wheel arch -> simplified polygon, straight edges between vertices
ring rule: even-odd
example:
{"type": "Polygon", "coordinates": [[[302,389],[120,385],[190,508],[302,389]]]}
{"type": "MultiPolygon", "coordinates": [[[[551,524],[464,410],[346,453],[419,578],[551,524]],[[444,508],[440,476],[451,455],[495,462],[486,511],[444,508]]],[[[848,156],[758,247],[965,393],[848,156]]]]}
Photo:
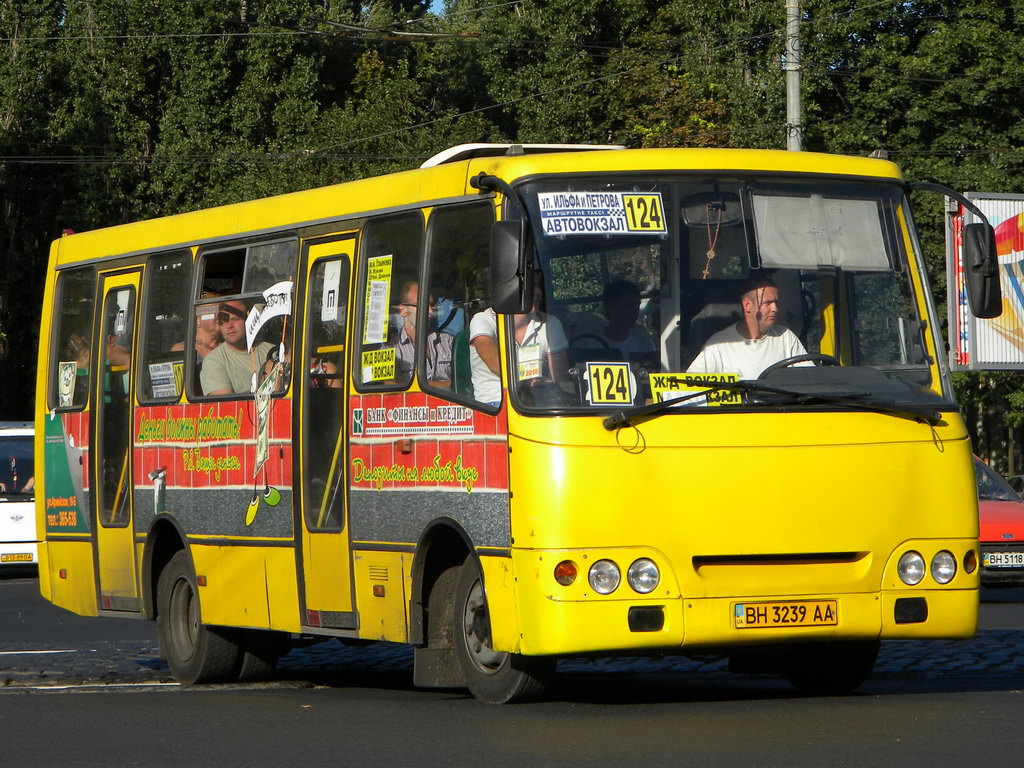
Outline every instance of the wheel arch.
{"type": "Polygon", "coordinates": [[[439,517],[431,521],[423,530],[415,550],[411,576],[410,613],[410,644],[422,645],[428,635],[425,620],[425,603],[438,576],[448,567],[461,565],[469,554],[478,559],[471,537],[457,521],[448,517],[439,517]]]}
{"type": "Polygon", "coordinates": [[[178,551],[185,550],[191,563],[191,554],[187,545],[187,538],[178,521],[170,515],[162,514],[156,518],[147,536],[143,550],[141,577],[141,583],[143,602],[143,614],[146,619],[155,620],[158,612],[156,598],[158,580],[163,569],[178,551]]]}

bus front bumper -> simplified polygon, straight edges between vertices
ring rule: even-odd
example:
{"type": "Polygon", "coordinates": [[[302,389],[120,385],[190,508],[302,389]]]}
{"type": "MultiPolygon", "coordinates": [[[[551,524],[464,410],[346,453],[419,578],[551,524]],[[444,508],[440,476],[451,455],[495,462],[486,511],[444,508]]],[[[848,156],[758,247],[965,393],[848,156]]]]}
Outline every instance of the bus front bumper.
{"type": "Polygon", "coordinates": [[[835,594],[741,598],[612,599],[597,597],[583,601],[559,601],[543,595],[519,596],[519,652],[528,655],[558,655],[584,653],[673,652],[798,642],[912,638],[957,639],[973,637],[977,627],[978,597],[977,589],[904,589],[871,593],[835,594]]]}

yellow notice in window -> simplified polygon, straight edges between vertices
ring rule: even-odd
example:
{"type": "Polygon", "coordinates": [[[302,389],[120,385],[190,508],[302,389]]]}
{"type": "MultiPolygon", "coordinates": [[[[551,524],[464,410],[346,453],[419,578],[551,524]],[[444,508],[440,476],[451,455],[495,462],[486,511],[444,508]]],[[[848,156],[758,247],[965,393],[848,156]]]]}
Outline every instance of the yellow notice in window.
{"type": "Polygon", "coordinates": [[[393,255],[385,255],[367,259],[366,303],[363,344],[385,343],[388,326],[393,255]]]}
{"type": "MultiPolygon", "coordinates": [[[[736,382],[739,378],[739,373],[651,373],[649,379],[652,395],[657,402],[676,399],[692,393],[703,391],[718,384],[736,382]]],[[[736,390],[720,390],[709,394],[705,397],[695,397],[685,402],[689,405],[705,405],[709,406],[738,405],[742,403],[741,392],[736,390]]]]}
{"type": "Polygon", "coordinates": [[[364,351],[361,356],[362,380],[365,383],[391,379],[395,378],[396,366],[396,350],[392,347],[374,350],[364,351]]]}
{"type": "Polygon", "coordinates": [[[175,381],[176,391],[175,396],[183,391],[184,363],[183,362],[173,362],[173,373],[175,381]]]}

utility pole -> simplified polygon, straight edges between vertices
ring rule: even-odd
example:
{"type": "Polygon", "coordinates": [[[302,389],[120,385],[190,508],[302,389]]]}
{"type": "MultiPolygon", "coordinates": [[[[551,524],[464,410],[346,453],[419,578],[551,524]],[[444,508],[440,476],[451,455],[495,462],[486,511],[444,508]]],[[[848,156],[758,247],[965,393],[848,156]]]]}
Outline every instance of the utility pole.
{"type": "Polygon", "coordinates": [[[800,0],[786,0],[786,44],[783,68],[786,73],[786,85],[787,121],[786,125],[787,141],[787,149],[791,151],[802,151],[801,103],[800,96],[800,44],[799,35],[800,13],[800,0]]]}

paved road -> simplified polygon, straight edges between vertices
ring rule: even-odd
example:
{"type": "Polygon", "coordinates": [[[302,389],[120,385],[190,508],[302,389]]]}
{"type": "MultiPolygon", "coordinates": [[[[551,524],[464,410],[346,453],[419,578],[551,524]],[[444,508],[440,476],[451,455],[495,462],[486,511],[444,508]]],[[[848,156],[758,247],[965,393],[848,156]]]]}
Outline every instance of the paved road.
{"type": "Polygon", "coordinates": [[[532,766],[798,766],[1017,765],[1024,747],[1024,607],[1024,593],[995,593],[982,607],[982,629],[977,639],[964,642],[886,643],[876,672],[856,696],[805,699],[776,677],[729,674],[721,658],[577,660],[563,662],[551,701],[520,707],[486,706],[459,692],[414,690],[409,649],[391,644],[352,649],[334,641],[295,650],[284,659],[277,680],[266,684],[183,688],[172,682],[157,655],[152,625],[147,622],[76,617],[43,602],[32,579],[0,579],[0,750],[4,765],[136,766],[324,764],[366,766],[458,766],[494,768],[532,766]]]}
{"type": "MultiPolygon", "coordinates": [[[[51,605],[38,596],[34,578],[7,578],[0,581],[0,687],[10,690],[56,686],[173,683],[165,663],[158,656],[154,624],[137,620],[78,617],[51,605]]],[[[969,641],[891,641],[884,643],[871,681],[1005,678],[1008,687],[1024,689],[1024,590],[992,590],[984,592],[979,635],[969,641]]],[[[389,685],[410,686],[413,654],[408,646],[385,643],[354,647],[330,640],[295,649],[280,661],[276,684],[333,684],[345,678],[388,679],[389,685]]],[[[634,680],[654,675],[682,685],[694,680],[738,679],[728,672],[726,660],[718,656],[698,657],[571,659],[559,662],[560,677],[569,679],[568,688],[575,688],[583,678],[596,675],[604,679],[615,678],[617,691],[634,680]]],[[[556,697],[566,695],[565,685],[556,691],[556,697]]]]}

